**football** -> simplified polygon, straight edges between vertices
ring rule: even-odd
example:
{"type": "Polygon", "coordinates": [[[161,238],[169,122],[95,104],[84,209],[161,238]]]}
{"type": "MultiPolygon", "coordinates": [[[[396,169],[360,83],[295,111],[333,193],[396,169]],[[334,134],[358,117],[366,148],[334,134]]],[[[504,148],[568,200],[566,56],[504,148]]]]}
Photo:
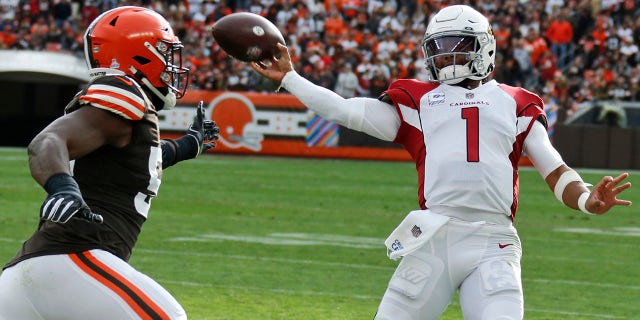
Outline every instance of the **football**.
{"type": "Polygon", "coordinates": [[[257,14],[246,12],[238,12],[227,15],[216,21],[212,27],[212,34],[215,40],[224,51],[231,56],[239,60],[246,62],[267,60],[274,56],[278,57],[279,51],[277,47],[277,43],[285,44],[284,37],[277,27],[267,19],[257,14]]]}

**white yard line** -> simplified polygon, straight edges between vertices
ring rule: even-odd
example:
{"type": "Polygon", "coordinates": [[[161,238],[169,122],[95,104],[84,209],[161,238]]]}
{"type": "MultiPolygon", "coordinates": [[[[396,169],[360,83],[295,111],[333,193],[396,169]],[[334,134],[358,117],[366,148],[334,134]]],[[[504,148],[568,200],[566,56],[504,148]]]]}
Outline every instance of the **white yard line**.
{"type": "Polygon", "coordinates": [[[640,237],[640,228],[621,227],[607,228],[585,228],[569,227],[564,228],[557,228],[553,230],[557,232],[574,233],[586,234],[603,235],[619,236],[630,237],[640,237]]]}
{"type": "Polygon", "coordinates": [[[565,285],[594,287],[607,288],[620,289],[635,290],[640,290],[640,286],[636,285],[625,285],[608,283],[604,283],[583,281],[568,280],[556,279],[536,279],[526,278],[522,280],[525,282],[529,281],[530,282],[557,284],[565,285]]]}
{"type": "Polygon", "coordinates": [[[554,243],[559,245],[564,243],[585,246],[591,246],[589,247],[597,246],[610,248],[623,247],[633,248],[637,248],[638,246],[637,242],[629,243],[610,242],[604,241],[599,241],[591,240],[587,241],[583,240],[563,240],[553,237],[532,237],[522,236],[523,243],[532,242],[532,241],[541,242],[547,242],[554,243]]]}
{"type": "MultiPolygon", "coordinates": [[[[525,253],[522,258],[524,261],[535,260],[547,260],[565,262],[578,262],[586,264],[596,264],[601,265],[603,264],[602,259],[582,258],[570,258],[562,256],[540,255],[530,255],[525,253]]],[[[606,261],[606,265],[630,266],[635,267],[637,266],[637,263],[629,262],[625,262],[613,260],[606,261]]]]}
{"type": "Polygon", "coordinates": [[[264,257],[237,255],[233,255],[214,253],[208,253],[185,251],[155,250],[149,249],[135,249],[135,252],[149,253],[152,254],[174,255],[197,256],[243,260],[250,260],[256,262],[262,261],[290,263],[294,264],[319,265],[344,268],[365,269],[382,270],[393,271],[394,267],[377,266],[361,264],[354,264],[335,262],[312,260],[291,259],[285,258],[264,257]]]}
{"type": "Polygon", "coordinates": [[[529,308],[525,307],[525,313],[540,313],[560,315],[575,316],[591,318],[602,319],[627,319],[626,317],[607,314],[596,314],[588,313],[574,312],[555,310],[540,309],[534,308],[529,308]]]}
{"type": "Polygon", "coordinates": [[[364,249],[379,249],[384,251],[384,239],[325,234],[286,233],[272,233],[265,236],[242,235],[232,234],[210,233],[212,234],[201,234],[189,237],[185,237],[171,238],[170,241],[205,242],[219,241],[223,240],[274,245],[297,245],[301,246],[314,245],[323,245],[364,249]]]}
{"type": "Polygon", "coordinates": [[[227,289],[234,289],[252,291],[263,291],[296,295],[325,296],[352,298],[366,300],[377,300],[382,296],[362,295],[355,295],[343,294],[332,292],[307,291],[305,290],[295,290],[271,288],[265,288],[245,286],[223,285],[197,282],[190,282],[170,280],[164,280],[160,279],[159,282],[170,284],[199,287],[213,287],[227,289]]]}

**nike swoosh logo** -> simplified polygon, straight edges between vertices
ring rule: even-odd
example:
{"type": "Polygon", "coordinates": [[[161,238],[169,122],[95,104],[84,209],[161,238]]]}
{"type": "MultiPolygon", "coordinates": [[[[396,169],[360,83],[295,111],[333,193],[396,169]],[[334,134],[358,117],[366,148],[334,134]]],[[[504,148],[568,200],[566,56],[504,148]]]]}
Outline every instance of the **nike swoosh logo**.
{"type": "Polygon", "coordinates": [[[503,249],[514,244],[510,243],[506,244],[501,244],[499,243],[498,245],[500,249],[503,249]]]}
{"type": "Polygon", "coordinates": [[[133,85],[133,84],[132,80],[122,77],[118,76],[115,77],[119,79],[123,82],[128,85],[133,85]]]}

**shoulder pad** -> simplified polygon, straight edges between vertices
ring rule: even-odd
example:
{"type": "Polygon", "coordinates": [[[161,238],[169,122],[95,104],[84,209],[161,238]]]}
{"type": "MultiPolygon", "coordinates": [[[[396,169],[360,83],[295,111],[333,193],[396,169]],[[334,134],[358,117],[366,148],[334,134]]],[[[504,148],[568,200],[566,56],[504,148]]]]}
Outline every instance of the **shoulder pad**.
{"type": "Polygon", "coordinates": [[[424,82],[413,79],[400,79],[391,83],[388,89],[383,93],[383,97],[389,98],[396,103],[400,102],[406,105],[411,105],[418,109],[419,103],[419,99],[425,94],[438,87],[441,84],[433,82],[424,82]],[[406,99],[408,101],[401,102],[406,99]]]}
{"type": "Polygon", "coordinates": [[[499,87],[503,90],[515,100],[517,106],[516,112],[518,116],[529,116],[541,122],[547,128],[546,112],[544,110],[544,101],[536,94],[523,88],[510,86],[504,84],[500,84],[499,87]]]}
{"type": "Polygon", "coordinates": [[[82,105],[86,104],[115,113],[129,120],[139,120],[143,117],[148,105],[148,100],[140,87],[132,78],[122,75],[108,75],[97,78],[92,82],[88,86],[85,93],[78,98],[78,102],[82,105]]]}
{"type": "Polygon", "coordinates": [[[509,95],[516,101],[518,112],[519,113],[525,108],[532,104],[537,106],[539,109],[543,110],[544,106],[543,100],[536,94],[523,88],[510,86],[504,84],[500,84],[499,87],[509,95]]]}

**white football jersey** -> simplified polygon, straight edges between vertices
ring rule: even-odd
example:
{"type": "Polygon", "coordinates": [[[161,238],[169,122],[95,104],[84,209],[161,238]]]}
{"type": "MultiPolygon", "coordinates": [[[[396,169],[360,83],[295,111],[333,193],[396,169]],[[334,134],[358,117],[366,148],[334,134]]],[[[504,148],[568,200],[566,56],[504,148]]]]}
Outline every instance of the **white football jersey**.
{"type": "Polygon", "coordinates": [[[524,89],[507,86],[491,81],[472,90],[444,84],[419,82],[415,80],[398,80],[391,85],[386,93],[394,103],[401,122],[395,142],[404,145],[414,159],[419,176],[419,203],[422,208],[445,214],[451,211],[475,213],[503,213],[513,220],[517,208],[518,190],[518,176],[517,165],[522,153],[523,143],[533,123],[539,118],[547,126],[542,100],[536,95],[524,89]]]}

